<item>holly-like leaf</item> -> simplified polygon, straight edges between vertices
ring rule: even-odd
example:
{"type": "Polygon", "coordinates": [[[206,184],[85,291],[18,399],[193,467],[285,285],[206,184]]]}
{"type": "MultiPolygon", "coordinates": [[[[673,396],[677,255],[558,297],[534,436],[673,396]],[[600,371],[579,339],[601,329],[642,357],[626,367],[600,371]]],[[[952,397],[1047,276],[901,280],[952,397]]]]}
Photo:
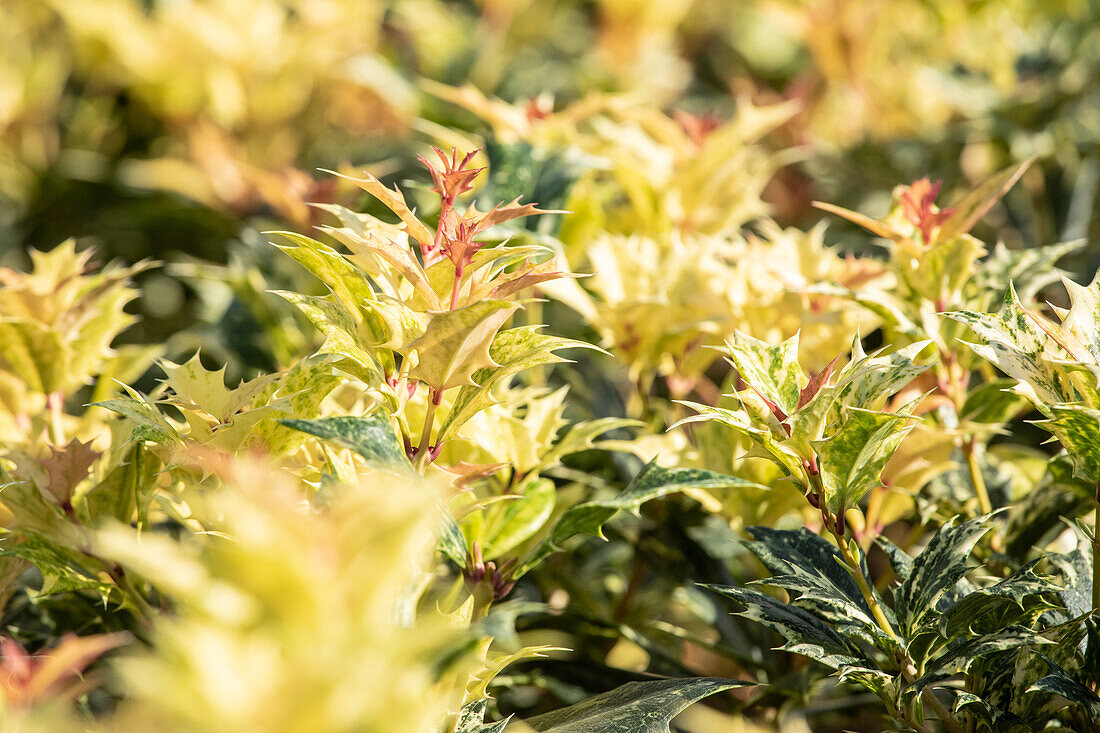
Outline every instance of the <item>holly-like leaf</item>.
{"type": "Polygon", "coordinates": [[[595,439],[606,433],[627,428],[636,428],[645,426],[641,421],[625,418],[604,417],[594,420],[581,422],[570,427],[560,439],[556,442],[551,450],[543,456],[542,465],[544,467],[557,463],[562,457],[593,448],[596,444],[595,439]]]}
{"type": "Polygon", "coordinates": [[[456,310],[431,313],[424,334],[407,346],[409,351],[416,351],[419,360],[409,373],[411,377],[419,379],[438,392],[461,385],[478,386],[472,376],[480,369],[502,366],[491,358],[490,347],[496,335],[518,306],[514,302],[485,300],[456,310]]]}
{"type": "MultiPolygon", "coordinates": [[[[749,438],[760,447],[764,454],[769,456],[785,470],[787,474],[796,477],[805,477],[803,459],[793,450],[793,446],[798,444],[797,440],[790,444],[776,436],[776,430],[764,429],[754,424],[745,410],[731,410],[688,401],[676,401],[697,411],[698,415],[693,415],[674,423],[670,429],[689,423],[714,420],[725,424],[749,438]]],[[[818,400],[824,395],[819,394],[818,400]]]]}
{"type": "Polygon", "coordinates": [[[374,355],[365,349],[358,336],[356,325],[350,315],[336,302],[331,299],[282,291],[273,291],[299,308],[326,338],[316,353],[337,355],[346,359],[337,366],[371,386],[376,385],[383,381],[383,371],[374,355]]]}
{"type": "Polygon", "coordinates": [[[879,409],[888,397],[899,391],[932,366],[932,363],[917,364],[917,356],[932,342],[923,340],[897,350],[887,355],[864,356],[861,348],[854,346],[852,362],[838,375],[837,387],[850,386],[845,395],[845,404],[864,409],[879,409]]]}
{"type": "Polygon", "coordinates": [[[1002,299],[1004,293],[1011,284],[1024,302],[1030,302],[1043,287],[1058,281],[1060,270],[1054,266],[1063,257],[1082,248],[1083,241],[1011,250],[999,241],[974,273],[974,283],[978,292],[990,293],[994,299],[990,306],[994,305],[1002,299]]]}
{"type": "Polygon", "coordinates": [[[913,561],[911,573],[895,591],[895,611],[902,630],[908,635],[914,633],[925,619],[934,612],[940,599],[961,580],[967,571],[967,564],[972,548],[988,529],[985,516],[958,524],[953,519],[946,524],[934,535],[926,548],[913,561]]]}
{"type": "Polygon", "coordinates": [[[623,492],[613,498],[591,501],[572,507],[563,514],[552,534],[553,543],[559,543],[578,533],[584,533],[603,538],[602,526],[621,509],[637,513],[643,503],[688,489],[723,489],[736,487],[762,488],[759,484],[740,478],[700,469],[676,468],[663,468],[652,461],[634,478],[623,492]]]}
{"type": "Polygon", "coordinates": [[[187,410],[201,410],[220,424],[229,423],[235,416],[251,407],[254,398],[276,379],[276,375],[264,375],[240,384],[237,388],[230,389],[225,386],[226,365],[215,371],[207,370],[201,363],[199,352],[197,351],[187,363],[176,364],[163,359],[159,364],[166,374],[165,384],[172,390],[173,395],[164,401],[187,410]]]}
{"type": "Polygon", "coordinates": [[[557,349],[576,348],[600,349],[588,343],[539,333],[537,326],[523,326],[497,332],[489,348],[489,357],[497,365],[477,370],[472,375],[473,385],[462,386],[455,398],[440,430],[439,441],[443,440],[450,435],[476,414],[493,403],[491,389],[509,377],[527,368],[566,361],[554,353],[557,349]]]}
{"type": "Polygon", "coordinates": [[[577,704],[522,721],[531,729],[546,733],[669,733],[669,724],[674,717],[694,702],[722,691],[738,687],[749,686],[754,683],[713,678],[694,678],[631,682],[616,689],[587,699],[577,704]]]}
{"type": "Polygon", "coordinates": [[[340,174],[333,171],[326,171],[352,182],[378,199],[399,217],[409,234],[420,246],[424,250],[429,249],[433,242],[433,236],[430,230],[417,218],[408,205],[402,193],[397,188],[389,189],[371,174],[364,172],[364,178],[360,179],[340,174]]]}
{"type": "Polygon", "coordinates": [[[16,374],[34,390],[44,393],[54,392],[66,388],[66,366],[72,360],[72,353],[64,341],[63,335],[45,325],[31,321],[0,318],[0,365],[16,374]]]}
{"type": "Polygon", "coordinates": [[[48,483],[41,488],[59,507],[70,503],[74,491],[81,481],[88,477],[91,467],[101,453],[92,449],[90,442],[86,444],[74,438],[64,448],[50,447],[51,455],[41,462],[48,478],[48,483]]]}
{"type": "Polygon", "coordinates": [[[1074,464],[1074,476],[1094,484],[1100,481],[1100,410],[1091,409],[1077,405],[1050,405],[1046,408],[1052,417],[1036,422],[1054,435],[1066,450],[1074,464]]]}
{"type": "Polygon", "coordinates": [[[851,575],[842,568],[840,552],[825,539],[803,528],[796,531],[773,529],[756,525],[748,530],[756,540],[744,543],[771,572],[772,576],[760,582],[794,592],[798,596],[792,603],[825,618],[846,633],[850,630],[867,639],[885,640],[851,575]]]}
{"type": "Polygon", "coordinates": [[[1048,339],[1028,312],[1022,306],[1014,289],[1009,287],[1000,314],[987,314],[964,311],[947,312],[942,315],[965,324],[982,340],[982,344],[966,343],[978,355],[996,366],[1007,375],[1030,386],[1037,399],[1045,403],[1057,403],[1065,401],[1058,379],[1058,370],[1049,360],[1048,339]]]}
{"type": "Polygon", "coordinates": [[[368,417],[339,416],[308,420],[286,419],[278,421],[283,425],[335,443],[358,453],[371,467],[405,476],[417,476],[394,432],[389,417],[381,410],[368,417]]]}
{"type": "Polygon", "coordinates": [[[793,413],[798,405],[800,396],[808,381],[798,362],[798,333],[780,344],[773,346],[738,331],[732,340],[726,342],[724,351],[744,382],[772,407],[773,411],[777,408],[782,411],[784,417],[793,413]]]}
{"type": "Polygon", "coordinates": [[[839,515],[858,503],[871,488],[880,484],[880,474],[894,452],[914,425],[911,416],[849,408],[846,420],[836,433],[823,440],[814,442],[825,492],[824,501],[832,513],[839,515]]]}
{"type": "Polygon", "coordinates": [[[522,567],[517,577],[536,565],[544,557],[560,547],[561,543],[578,534],[587,534],[603,538],[602,527],[622,509],[636,513],[643,504],[657,498],[689,489],[718,489],[741,487],[766,488],[754,482],[701,469],[665,468],[651,462],[635,477],[623,492],[613,498],[590,501],[571,507],[563,513],[554,526],[549,537],[522,567]]]}
{"type": "Polygon", "coordinates": [[[82,554],[33,533],[25,532],[21,538],[10,535],[4,538],[0,547],[0,556],[21,558],[30,562],[38,569],[44,580],[39,593],[43,595],[79,590],[91,590],[106,596],[113,586],[100,580],[98,570],[89,569],[85,563],[91,559],[82,554]]]}
{"type": "Polygon", "coordinates": [[[1040,679],[1030,687],[1028,691],[1039,690],[1053,693],[1083,707],[1089,716],[1094,720],[1100,720],[1100,697],[1047,657],[1040,655],[1049,667],[1051,673],[1040,679]]]}
{"type": "Polygon", "coordinates": [[[454,733],[502,733],[512,716],[496,723],[485,723],[484,718],[488,702],[488,698],[481,698],[465,705],[459,713],[453,729],[454,733]]]}
{"type": "Polygon", "coordinates": [[[397,299],[384,295],[380,295],[372,300],[361,302],[361,311],[367,344],[375,348],[401,350],[424,333],[429,317],[412,309],[397,299]]]}
{"type": "Polygon", "coordinates": [[[816,614],[800,607],[780,601],[772,596],[752,589],[733,587],[708,585],[704,587],[736,600],[747,608],[739,614],[777,632],[786,642],[777,649],[793,652],[816,660],[834,669],[845,667],[874,668],[873,664],[864,658],[862,653],[852,642],[836,631],[816,614]]]}
{"type": "MultiPolygon", "coordinates": [[[[330,363],[302,361],[280,375],[277,381],[272,383],[254,400],[258,404],[271,404],[284,413],[287,418],[312,419],[318,415],[321,402],[343,381],[330,363]]],[[[257,438],[272,455],[284,455],[295,449],[306,437],[303,433],[291,429],[272,419],[259,423],[254,432],[257,438]]]]}
{"type": "Polygon", "coordinates": [[[940,617],[940,634],[949,639],[977,634],[988,634],[1013,625],[1028,626],[1037,619],[1039,615],[1055,606],[1041,598],[1041,594],[1052,594],[1062,588],[1045,577],[1037,575],[1033,570],[1039,561],[1035,560],[1022,567],[1010,576],[990,586],[977,589],[960,600],[940,617]]]}
{"type": "Polygon", "coordinates": [[[339,252],[325,244],[297,232],[270,232],[291,241],[291,245],[274,245],[290,256],[326,285],[341,304],[350,312],[354,312],[363,301],[370,300],[376,296],[369,282],[360,271],[345,259],[339,252]]]}
{"type": "Polygon", "coordinates": [[[1048,645],[1053,643],[1041,636],[1036,632],[1021,626],[1010,626],[994,632],[967,639],[956,637],[947,649],[925,666],[925,674],[913,683],[914,688],[918,690],[934,684],[945,677],[966,672],[974,662],[989,655],[1008,650],[1028,646],[1048,645]]]}
{"type": "Polygon", "coordinates": [[[161,414],[157,408],[142,395],[128,387],[124,387],[129,397],[109,400],[93,403],[93,405],[105,408],[133,422],[135,426],[131,440],[145,440],[165,445],[170,445],[180,442],[181,438],[175,429],[161,414]]]}
{"type": "Polygon", "coordinates": [[[441,306],[437,292],[431,287],[423,266],[406,245],[372,233],[362,236],[347,228],[337,228],[321,227],[321,229],[342,243],[353,253],[350,259],[374,278],[385,281],[390,280],[390,275],[395,272],[412,286],[413,290],[428,309],[438,310],[441,306]],[[389,270],[381,271],[383,264],[389,270]]]}

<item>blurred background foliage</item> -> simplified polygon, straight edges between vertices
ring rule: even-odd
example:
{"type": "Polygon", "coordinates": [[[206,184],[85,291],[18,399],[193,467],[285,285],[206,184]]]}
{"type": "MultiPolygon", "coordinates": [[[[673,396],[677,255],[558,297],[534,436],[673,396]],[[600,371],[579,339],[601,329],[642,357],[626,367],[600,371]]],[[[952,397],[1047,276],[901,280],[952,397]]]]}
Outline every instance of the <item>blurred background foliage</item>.
{"type": "MultiPolygon", "coordinates": [[[[925,176],[945,180],[943,199],[1032,154],[1041,158],[974,233],[1018,249],[1100,235],[1100,0],[297,0],[4,0],[0,10],[0,265],[26,270],[31,250],[50,250],[71,237],[99,263],[157,261],[128,270],[144,296],[117,304],[138,319],[114,342],[157,346],[158,354],[182,363],[197,347],[211,364],[227,365],[230,382],[293,365],[318,342],[308,321],[267,289],[321,294],[322,286],[267,243],[266,230],[309,231],[323,219],[311,201],[385,214],[378,202],[321,169],[346,172],[365,167],[432,215],[428,176],[414,161],[430,144],[482,150],[489,177],[477,194],[481,209],[517,197],[572,214],[531,219],[511,234],[560,247],[574,271],[596,273],[584,282],[545,288],[553,299],[523,317],[608,348],[618,359],[586,353],[548,380],[571,385],[568,419],[629,415],[661,431],[682,414],[669,401],[693,392],[713,400],[730,386],[711,350],[735,329],[774,341],[802,328],[804,363],[816,370],[878,324],[846,305],[824,308],[795,292],[820,280],[856,285],[884,276],[873,262],[843,256],[880,253],[869,234],[835,218],[826,230],[812,201],[824,200],[877,217],[886,214],[893,186],[925,176]],[[665,329],[638,334],[635,325],[656,322],[665,329]]],[[[797,490],[778,484],[765,502],[749,492],[658,503],[607,528],[611,542],[578,545],[520,581],[516,594],[544,603],[533,610],[502,603],[493,633],[507,640],[524,630],[524,642],[569,645],[573,657],[519,663],[502,675],[501,711],[548,708],[650,673],[750,676],[774,685],[721,705],[795,711],[784,730],[875,729],[864,698],[842,697],[798,658],[760,653],[774,645],[772,633],[713,609],[689,580],[737,584],[759,576],[759,567],[731,537],[748,525],[797,526],[805,507],[797,490]]],[[[698,425],[688,446],[681,433],[619,439],[626,453],[580,452],[558,467],[554,479],[606,492],[625,483],[654,455],[727,473],[744,450],[711,425],[698,425]]],[[[29,647],[59,638],[67,619],[93,616],[79,595],[31,604],[20,594],[4,616],[29,647]]],[[[183,641],[198,612],[169,627],[166,648],[184,665],[210,664],[183,641]]],[[[188,685],[163,658],[126,668],[135,682],[188,685]]],[[[1083,281],[1100,266],[1100,248],[1090,244],[1060,262],[1083,281]]],[[[775,467],[738,460],[738,473],[770,485],[775,467]]],[[[154,368],[121,378],[148,394],[162,374],[154,368]]],[[[268,519],[292,537],[293,511],[275,506],[268,519]]],[[[237,565],[219,558],[221,576],[241,584],[237,565]]],[[[368,648],[374,639],[350,618],[351,636],[368,648]]],[[[428,684],[418,677],[399,692],[413,700],[428,684]]],[[[102,619],[80,630],[118,631],[115,621],[102,619]]],[[[101,363],[89,373],[122,376],[121,367],[101,363]]],[[[180,711],[151,709],[140,713],[162,722],[180,711]]],[[[884,521],[903,515],[907,505],[882,510],[884,521]]],[[[709,730],[704,712],[684,729],[709,730]]],[[[69,390],[70,406],[91,401],[69,390]]],[[[279,636],[277,619],[263,633],[279,636]]]]}
{"type": "MultiPolygon", "coordinates": [[[[214,307],[252,367],[270,366],[271,354],[248,335],[257,316],[239,304],[201,296],[202,278],[179,279],[173,272],[212,274],[200,264],[263,260],[255,232],[280,219],[305,229],[315,218],[303,202],[345,197],[318,168],[371,164],[394,179],[423,178],[408,162],[441,128],[487,132],[483,121],[425,91],[425,81],[464,85],[531,110],[560,109],[593,93],[625,93],[649,106],[728,118],[740,106],[793,100],[798,108],[763,144],[786,152],[764,196],[779,224],[808,226],[820,217],[808,204],[818,198],[859,210],[885,209],[884,191],[925,174],[945,179],[947,191],[1036,152],[1045,157],[1010,197],[997,233],[1025,245],[1095,234],[1092,212],[1100,179],[1100,90],[1097,3],[1084,0],[977,2],[970,0],[645,1],[495,0],[476,2],[321,0],[8,0],[0,10],[4,58],[0,66],[0,242],[5,263],[19,262],[28,247],[46,249],[73,235],[96,247],[100,258],[135,262],[147,256],[182,266],[143,274],[142,321],[126,338],[162,342],[196,321],[210,322],[214,307]]],[[[868,246],[867,238],[835,225],[826,236],[852,250],[868,246]]],[[[1082,272],[1100,262],[1093,252],[1078,261],[1082,272]]]]}

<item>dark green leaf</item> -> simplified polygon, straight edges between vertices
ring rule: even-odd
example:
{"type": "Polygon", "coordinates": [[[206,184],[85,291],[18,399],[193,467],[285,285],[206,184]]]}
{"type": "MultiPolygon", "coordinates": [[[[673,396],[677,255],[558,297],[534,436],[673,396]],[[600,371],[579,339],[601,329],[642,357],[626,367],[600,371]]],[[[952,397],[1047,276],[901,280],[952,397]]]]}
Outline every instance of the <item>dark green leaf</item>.
{"type": "Polygon", "coordinates": [[[774,575],[763,582],[796,593],[798,597],[791,602],[824,618],[845,634],[854,634],[867,641],[887,641],[888,637],[879,629],[857,585],[851,576],[840,564],[841,558],[839,551],[825,539],[803,528],[796,531],[776,530],[765,527],[752,527],[749,531],[758,541],[744,543],[774,575]]]}
{"type": "Polygon", "coordinates": [[[948,610],[939,620],[940,632],[945,638],[951,639],[976,633],[987,634],[1012,625],[1028,626],[1036,620],[1040,614],[1055,607],[1038,596],[1057,591],[1061,589],[1048,578],[1035,574],[1034,567],[1040,562],[1035,559],[1007,578],[987,587],[978,589],[964,597],[948,610]]]}
{"type": "Polygon", "coordinates": [[[688,489],[722,489],[734,487],[746,487],[763,488],[759,484],[739,478],[700,469],[663,468],[652,461],[635,477],[623,492],[612,498],[587,502],[568,508],[557,521],[549,537],[520,570],[519,574],[523,574],[544,557],[560,547],[561,543],[578,534],[588,534],[603,538],[602,527],[621,510],[628,510],[636,513],[645,502],[688,489]]]}
{"type": "Polygon", "coordinates": [[[1037,690],[1051,692],[1085,708],[1089,716],[1094,720],[1100,720],[1100,697],[1078,681],[1062,668],[1046,657],[1042,657],[1052,673],[1042,678],[1030,687],[1028,691],[1037,690]]]}
{"type": "Polygon", "coordinates": [[[671,719],[693,703],[713,694],[737,687],[749,686],[754,683],[712,678],[694,678],[636,682],[629,683],[609,692],[598,695],[571,706],[526,720],[525,724],[534,730],[549,733],[668,733],[671,719]]]}
{"type": "Polygon", "coordinates": [[[395,435],[388,416],[381,410],[368,417],[341,416],[308,420],[294,419],[279,420],[283,425],[333,442],[356,452],[375,468],[410,477],[417,475],[395,435]]]}
{"type": "Polygon", "coordinates": [[[911,574],[895,591],[895,612],[903,630],[907,636],[914,632],[927,615],[934,612],[939,601],[947,591],[954,587],[967,572],[967,562],[973,546],[988,529],[985,525],[986,517],[981,517],[957,525],[953,520],[941,528],[933,537],[923,552],[914,559],[911,574]]]}
{"type": "Polygon", "coordinates": [[[793,605],[784,603],[767,594],[751,589],[721,586],[703,586],[741,602],[747,609],[738,615],[754,620],[776,632],[787,641],[778,648],[815,659],[835,669],[846,667],[874,668],[873,664],[864,659],[862,654],[854,644],[837,632],[815,614],[793,605]]]}

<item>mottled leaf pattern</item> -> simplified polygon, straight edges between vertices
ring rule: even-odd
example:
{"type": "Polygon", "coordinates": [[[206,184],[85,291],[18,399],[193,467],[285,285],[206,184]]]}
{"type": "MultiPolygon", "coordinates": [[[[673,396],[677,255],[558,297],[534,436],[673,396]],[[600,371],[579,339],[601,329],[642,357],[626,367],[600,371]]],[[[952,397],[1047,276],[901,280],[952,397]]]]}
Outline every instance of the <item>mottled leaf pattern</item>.
{"type": "Polygon", "coordinates": [[[851,409],[846,420],[835,434],[814,444],[820,463],[821,475],[825,489],[824,501],[834,514],[839,514],[857,503],[870,489],[879,484],[882,470],[913,425],[912,419],[905,415],[851,409]]]}
{"type": "Polygon", "coordinates": [[[896,606],[894,610],[905,634],[912,634],[928,616],[934,613],[938,602],[965,574],[971,548],[988,529],[984,517],[960,523],[949,522],[934,535],[926,548],[914,559],[910,574],[895,591],[896,606]]]}
{"type": "Polygon", "coordinates": [[[668,733],[671,719],[694,702],[722,691],[749,685],[753,683],[713,678],[675,679],[629,683],[612,691],[585,700],[575,705],[522,721],[531,729],[545,733],[668,733]]]}
{"type": "Polygon", "coordinates": [[[1075,704],[1083,707],[1088,715],[1094,720],[1100,720],[1100,697],[1048,658],[1042,657],[1049,667],[1051,673],[1037,681],[1030,689],[1050,692],[1060,696],[1075,704]]]}
{"type": "Polygon", "coordinates": [[[814,613],[781,601],[767,594],[751,589],[720,586],[705,586],[712,590],[727,596],[746,606],[746,610],[738,613],[773,630],[787,641],[778,648],[812,658],[835,669],[846,667],[864,667],[874,664],[865,658],[853,643],[833,629],[814,613]]]}
{"type": "Polygon", "coordinates": [[[395,435],[389,417],[380,410],[369,417],[331,417],[308,420],[294,419],[280,420],[283,425],[335,443],[358,453],[373,467],[402,475],[415,476],[413,468],[395,435]]]}

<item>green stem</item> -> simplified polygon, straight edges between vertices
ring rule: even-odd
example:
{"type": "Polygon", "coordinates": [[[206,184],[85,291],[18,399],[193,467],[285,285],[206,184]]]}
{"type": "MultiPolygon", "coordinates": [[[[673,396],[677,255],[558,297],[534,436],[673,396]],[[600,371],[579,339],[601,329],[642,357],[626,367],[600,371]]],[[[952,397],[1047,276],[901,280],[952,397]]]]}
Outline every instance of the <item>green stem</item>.
{"type": "Polygon", "coordinates": [[[981,514],[989,514],[993,511],[982,472],[977,460],[976,439],[972,436],[969,440],[965,441],[963,445],[971,480],[978,500],[981,514]]]}
{"type": "Polygon", "coordinates": [[[156,618],[157,613],[137,589],[133,585],[121,566],[116,565],[109,569],[108,573],[121,592],[131,600],[143,621],[149,625],[156,618]]]}
{"type": "Polygon", "coordinates": [[[878,626],[885,633],[900,647],[901,642],[873,593],[869,583],[862,570],[861,564],[851,549],[843,536],[836,536],[842,556],[847,564],[848,571],[855,581],[878,626]]]}
{"type": "Polygon", "coordinates": [[[945,707],[939,700],[931,689],[926,688],[922,694],[922,699],[934,710],[941,721],[950,733],[965,733],[965,729],[952,712],[945,707]]]}
{"type": "Polygon", "coordinates": [[[430,393],[430,398],[424,420],[421,436],[416,455],[416,468],[418,472],[423,473],[429,461],[431,435],[437,409],[442,397],[442,393],[437,391],[433,388],[430,393]]]}
{"type": "Polygon", "coordinates": [[[1092,601],[1092,607],[1094,614],[1100,613],[1100,483],[1098,483],[1096,491],[1094,515],[1093,544],[1092,601]]]}

